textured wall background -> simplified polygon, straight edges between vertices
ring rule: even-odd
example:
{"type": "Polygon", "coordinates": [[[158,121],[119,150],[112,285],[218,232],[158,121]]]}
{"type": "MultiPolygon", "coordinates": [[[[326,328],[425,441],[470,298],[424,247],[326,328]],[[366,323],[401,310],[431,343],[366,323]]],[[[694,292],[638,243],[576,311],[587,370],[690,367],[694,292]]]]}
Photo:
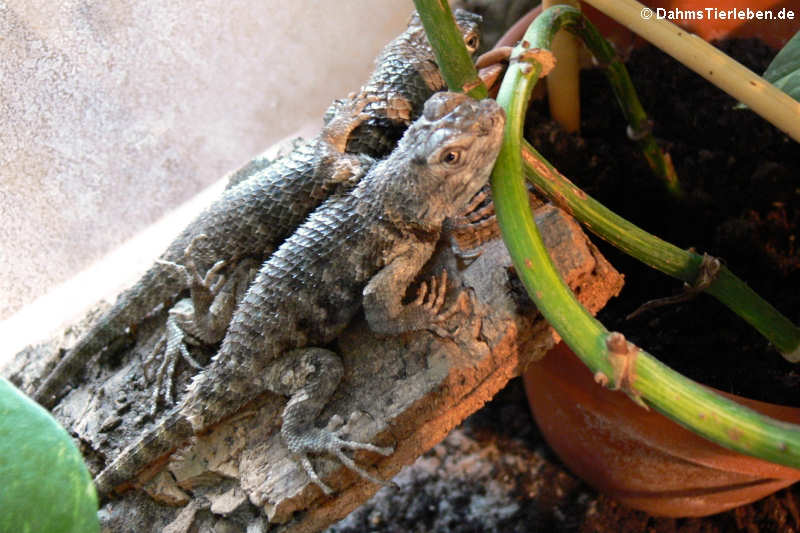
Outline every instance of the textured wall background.
{"type": "Polygon", "coordinates": [[[413,7],[410,0],[260,1],[194,0],[124,0],[104,1],[0,0],[0,321],[69,278],[251,156],[309,123],[317,124],[330,101],[358,88],[371,70],[373,59],[383,45],[403,28],[413,7]]]}

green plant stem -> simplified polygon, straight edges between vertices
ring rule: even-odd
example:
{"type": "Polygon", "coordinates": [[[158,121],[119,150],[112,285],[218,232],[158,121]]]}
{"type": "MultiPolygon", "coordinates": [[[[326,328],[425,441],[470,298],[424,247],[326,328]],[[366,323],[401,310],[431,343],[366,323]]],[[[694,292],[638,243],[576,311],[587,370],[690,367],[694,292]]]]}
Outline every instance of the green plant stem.
{"type": "MultiPolygon", "coordinates": [[[[573,215],[591,231],[629,255],[668,275],[692,284],[698,279],[702,255],[681,249],[647,232],[616,214],[588,195],[560,173],[530,145],[523,141],[522,154],[526,178],[544,192],[553,202],[573,215]]],[[[789,360],[795,362],[800,358],[800,329],[756,293],[726,267],[722,266],[715,279],[705,290],[749,323],[774,345],[789,360]]]]}
{"type": "Polygon", "coordinates": [[[612,47],[589,20],[581,16],[574,17],[570,15],[565,19],[564,28],[581,38],[594,57],[603,67],[605,75],[630,126],[629,135],[636,140],[652,171],[665,182],[668,191],[675,196],[683,195],[679,181],[670,157],[661,150],[651,132],[652,124],[643,108],[624,64],[612,47]]]}
{"type": "Polygon", "coordinates": [[[482,99],[488,97],[488,90],[476,72],[471,58],[463,43],[463,39],[456,25],[448,1],[415,0],[414,2],[427,36],[434,50],[438,65],[448,65],[447,69],[440,69],[450,90],[464,93],[476,99],[482,99]]]}
{"type": "MultiPolygon", "coordinates": [[[[579,189],[541,157],[527,142],[523,142],[523,156],[527,178],[543,191],[558,205],[571,213],[590,230],[626,253],[666,274],[692,284],[698,279],[702,256],[679,248],[644,231],[611,211],[579,189]]],[[[756,293],[723,265],[712,284],[704,289],[742,317],[772,343],[790,362],[800,361],[800,329],[756,293]]],[[[579,36],[606,67],[607,75],[627,118],[634,129],[645,126],[647,119],[625,68],[608,43],[578,11],[567,6],[560,6],[542,13],[539,24],[545,34],[542,41],[549,42],[562,26],[579,36]]],[[[431,32],[431,41],[436,46],[464,49],[464,55],[450,54],[442,64],[448,66],[442,70],[449,75],[455,87],[462,87],[472,79],[475,70],[445,3],[417,0],[423,22],[432,19],[426,15],[430,3],[437,16],[434,21],[436,30],[431,32]],[[459,68],[451,70],[450,65],[457,62],[459,68]],[[445,31],[448,26],[454,31],[445,31]]],[[[653,159],[654,163],[672,169],[671,165],[656,145],[653,159]]],[[[670,183],[668,169],[664,175],[670,183]]],[[[675,190],[680,186],[674,179],[675,190]]]]}
{"type": "Polygon", "coordinates": [[[621,388],[634,399],[644,398],[647,403],[689,429],[728,448],[774,462],[800,468],[800,426],[776,421],[718,395],[673,371],[642,350],[625,343],[610,343],[611,339],[619,340],[583,309],[553,267],[532,217],[522,176],[523,166],[521,152],[522,124],[526,105],[541,68],[535,57],[526,56],[527,48],[547,48],[553,26],[558,26],[561,8],[553,8],[553,13],[540,16],[527,31],[522,44],[513,50],[511,64],[498,95],[498,102],[506,109],[507,119],[504,144],[492,175],[493,196],[499,223],[518,275],[540,311],[573,350],[595,374],[596,380],[612,388],[621,388]]]}
{"type": "MultiPolygon", "coordinates": [[[[692,284],[697,280],[702,257],[695,253],[681,249],[646,232],[611,211],[579,189],[555,169],[527,143],[523,141],[523,153],[526,177],[542,190],[558,205],[571,213],[593,232],[628,254],[666,274],[692,284]]],[[[794,362],[800,361],[800,329],[723,266],[712,283],[706,290],[744,319],[775,345],[787,360],[794,362]]],[[[540,16],[547,43],[562,25],[577,33],[606,66],[607,75],[629,121],[634,129],[647,120],[624,66],[603,37],[575,10],[563,6],[555,10],[549,10],[540,16]]],[[[443,73],[449,76],[451,87],[464,87],[477,75],[446,4],[429,0],[415,0],[424,24],[435,24],[430,30],[425,26],[434,47],[461,48],[465,54],[448,54],[440,63],[443,73]],[[428,16],[431,11],[437,16],[428,16]]],[[[485,97],[485,88],[482,84],[474,89],[476,97],[485,97]]]]}
{"type": "Polygon", "coordinates": [[[651,123],[639,100],[632,82],[625,66],[612,47],[589,20],[582,16],[579,10],[557,5],[559,11],[545,10],[539,17],[546,17],[542,23],[543,31],[548,32],[547,41],[551,42],[558,30],[564,29],[574,34],[582,40],[601,65],[624,115],[630,126],[629,134],[637,143],[652,171],[663,180],[668,191],[675,197],[683,194],[679,181],[670,157],[661,150],[651,132],[651,123]]]}

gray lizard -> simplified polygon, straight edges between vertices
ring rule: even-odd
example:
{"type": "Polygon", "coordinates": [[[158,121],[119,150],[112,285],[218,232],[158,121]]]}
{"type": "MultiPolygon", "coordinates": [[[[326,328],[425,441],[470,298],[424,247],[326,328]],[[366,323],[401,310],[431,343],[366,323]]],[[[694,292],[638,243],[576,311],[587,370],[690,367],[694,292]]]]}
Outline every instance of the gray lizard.
{"type": "Polygon", "coordinates": [[[342,153],[335,143],[343,144],[352,128],[367,117],[361,110],[366,101],[353,99],[348,106],[350,113],[339,113],[315,140],[302,146],[249,179],[228,190],[184,229],[157,261],[136,284],[121,294],[115,303],[77,342],[66,354],[36,392],[35,399],[48,408],[53,404],[60,389],[94,355],[125,335],[127,329],[135,326],[158,306],[175,298],[190,285],[190,280],[199,273],[180,264],[190,249],[197,270],[218,270],[221,261],[233,263],[250,255],[262,260],[318,205],[338,186],[358,178],[363,158],[342,153]]]}
{"type": "MultiPolygon", "coordinates": [[[[321,134],[312,141],[299,143],[290,153],[274,161],[259,156],[233,174],[225,193],[185,229],[137,283],[120,295],[115,303],[67,352],[35,392],[34,398],[45,407],[52,407],[66,383],[97,353],[114,351],[115,344],[159,306],[174,300],[187,288],[192,288],[192,300],[184,300],[172,315],[176,319],[165,343],[169,346],[164,364],[174,366],[174,353],[186,354],[182,346],[183,333],[204,321],[224,326],[207,332],[200,340],[211,343],[220,341],[237,301],[231,299],[229,307],[208,305],[206,311],[218,312],[217,316],[201,318],[202,311],[192,305],[200,296],[194,291],[205,291],[203,298],[216,296],[214,289],[226,288],[223,276],[222,268],[227,268],[232,276],[238,260],[250,257],[260,263],[302,222],[307,215],[336,189],[354,184],[374,161],[368,156],[343,154],[354,129],[360,129],[361,149],[373,153],[382,153],[388,143],[382,129],[391,127],[393,137],[397,128],[404,128],[419,111],[428,96],[445,87],[418,17],[413,15],[406,31],[386,46],[369,81],[358,98],[334,102],[321,134]],[[190,266],[181,264],[190,249],[192,258],[190,266]]],[[[457,9],[456,20],[471,51],[478,47],[480,17],[457,9]]]]}
{"type": "MultiPolygon", "coordinates": [[[[361,91],[364,96],[371,99],[365,110],[369,117],[349,135],[346,145],[347,152],[368,154],[374,157],[383,157],[389,153],[410,123],[418,117],[422,109],[422,104],[435,92],[444,90],[446,86],[418,15],[414,13],[410,18],[406,30],[385,46],[376,60],[375,69],[361,91]]],[[[455,9],[454,16],[468,51],[473,55],[480,44],[482,17],[462,9],[455,9]]],[[[261,154],[230,175],[228,187],[249,177],[270,164],[271,158],[265,154],[261,154]]],[[[337,114],[338,101],[327,110],[324,119],[326,123],[337,114]]]]}
{"type": "Polygon", "coordinates": [[[103,496],[131,479],[140,469],[236,411],[265,390],[290,397],[282,415],[281,434],[287,446],[315,484],[328,494],[332,490],[317,476],[307,454],[328,452],[365,478],[379,482],[343,452],[362,448],[387,455],[391,449],[343,439],[337,432],[317,427],[314,422],[340,382],[343,370],[338,354],[322,347],[336,338],[362,307],[372,330],[390,335],[420,329],[441,330],[443,321],[468,298],[464,292],[448,311],[442,312],[446,278],[438,282],[438,290],[422,285],[414,302],[402,304],[408,288],[434,251],[445,219],[458,214],[485,184],[501,145],[504,111],[492,100],[477,101],[458,93],[437,93],[425,105],[423,115],[410,127],[389,157],[376,164],[352,191],[331,197],[264,263],[237,310],[223,342],[209,366],[195,377],[181,403],[155,428],[127,448],[94,481],[103,496]]]}

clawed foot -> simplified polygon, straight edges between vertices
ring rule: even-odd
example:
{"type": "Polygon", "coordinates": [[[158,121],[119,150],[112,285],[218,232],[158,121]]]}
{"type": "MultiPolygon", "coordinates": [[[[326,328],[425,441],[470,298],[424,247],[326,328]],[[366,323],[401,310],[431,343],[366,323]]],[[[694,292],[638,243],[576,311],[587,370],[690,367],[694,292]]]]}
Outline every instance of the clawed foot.
{"type": "Polygon", "coordinates": [[[202,302],[209,304],[224,285],[226,278],[220,271],[228,264],[226,260],[218,260],[202,277],[197,267],[194,256],[197,243],[208,238],[206,234],[200,234],[194,237],[184,252],[184,265],[170,261],[158,260],[156,262],[171,267],[177,270],[184,279],[185,285],[191,289],[192,296],[196,306],[202,302]]]}
{"type": "Polygon", "coordinates": [[[488,188],[484,188],[475,196],[465,210],[463,215],[454,218],[447,221],[446,231],[450,238],[452,248],[455,255],[460,258],[468,260],[478,257],[479,253],[466,251],[474,249],[497,236],[499,232],[493,203],[487,200],[489,196],[488,188]]]}
{"type": "Polygon", "coordinates": [[[191,302],[186,299],[177,303],[170,312],[167,321],[165,334],[161,338],[143,364],[145,368],[160,359],[160,364],[155,376],[155,380],[151,402],[150,414],[155,415],[161,397],[169,406],[174,402],[174,394],[173,387],[176,364],[181,357],[190,365],[200,371],[203,367],[190,354],[185,343],[185,334],[176,320],[175,315],[183,311],[185,306],[191,307],[191,302]]]}
{"type": "Polygon", "coordinates": [[[428,316],[428,325],[425,327],[441,337],[447,337],[453,334],[442,326],[448,319],[458,312],[468,313],[473,306],[474,293],[470,290],[461,291],[453,304],[443,311],[442,310],[446,296],[448,281],[447,269],[443,269],[441,276],[433,276],[428,283],[424,282],[420,284],[416,298],[411,304],[428,316]]]}
{"type": "Polygon", "coordinates": [[[201,276],[195,262],[193,251],[195,244],[198,240],[207,238],[205,234],[201,234],[194,238],[186,250],[185,255],[185,268],[187,275],[187,279],[192,292],[206,293],[213,298],[224,284],[226,280],[225,276],[219,272],[228,264],[225,260],[219,260],[214,263],[204,276],[201,276]]]}
{"type": "Polygon", "coordinates": [[[333,110],[331,119],[326,125],[323,131],[323,135],[326,141],[333,145],[338,152],[344,153],[351,133],[359,126],[372,117],[370,113],[364,111],[369,104],[380,100],[375,96],[369,96],[364,92],[351,96],[346,99],[338,100],[332,106],[333,110]]]}
{"type": "Polygon", "coordinates": [[[394,447],[380,447],[373,444],[343,439],[341,436],[346,430],[347,425],[331,431],[329,423],[329,428],[321,429],[315,428],[305,431],[303,435],[293,436],[283,435],[290,450],[303,467],[312,482],[318,486],[327,496],[334,493],[333,489],[322,481],[314,469],[308,456],[309,453],[326,453],[334,456],[346,467],[369,481],[382,486],[392,485],[391,483],[376,477],[357,464],[343,450],[364,450],[377,453],[384,456],[392,455],[394,447]]]}

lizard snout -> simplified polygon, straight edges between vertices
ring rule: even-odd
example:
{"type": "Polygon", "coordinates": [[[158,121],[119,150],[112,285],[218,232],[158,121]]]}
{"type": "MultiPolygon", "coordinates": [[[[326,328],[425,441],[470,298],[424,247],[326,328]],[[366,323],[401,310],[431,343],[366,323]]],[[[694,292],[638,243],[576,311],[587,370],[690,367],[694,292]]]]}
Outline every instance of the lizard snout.
{"type": "Polygon", "coordinates": [[[498,131],[502,131],[505,121],[505,111],[493,100],[485,99],[480,102],[480,112],[482,116],[478,121],[478,136],[486,136],[494,134],[498,131]]]}

